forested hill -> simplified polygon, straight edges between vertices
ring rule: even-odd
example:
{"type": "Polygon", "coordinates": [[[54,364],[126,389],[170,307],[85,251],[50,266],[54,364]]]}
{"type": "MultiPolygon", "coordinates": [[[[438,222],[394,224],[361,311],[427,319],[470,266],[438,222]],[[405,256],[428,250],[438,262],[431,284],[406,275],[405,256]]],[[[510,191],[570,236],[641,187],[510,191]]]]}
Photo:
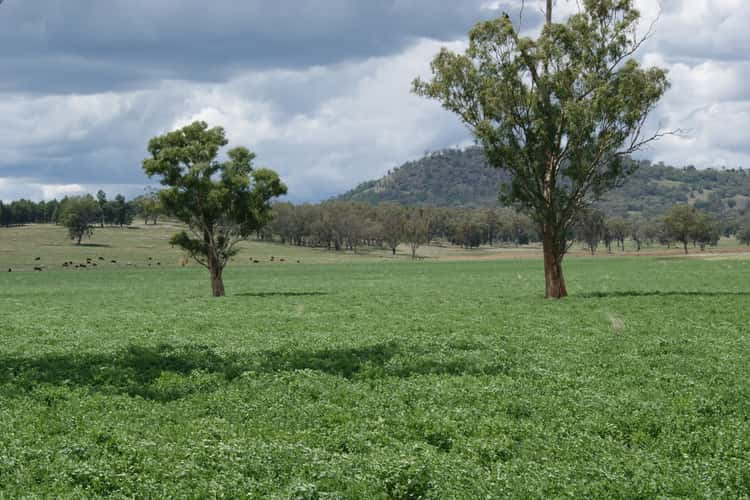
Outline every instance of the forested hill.
{"type": "MultiPolygon", "coordinates": [[[[381,179],[365,182],[337,199],[377,204],[384,202],[396,202],[406,205],[422,205],[446,207],[489,207],[498,205],[498,186],[508,175],[487,166],[480,148],[472,147],[464,150],[446,150],[432,153],[417,161],[409,162],[394,169],[381,179]]],[[[677,168],[643,161],[636,173],[626,180],[624,185],[608,194],[599,204],[604,211],[612,216],[636,213],[651,216],[663,214],[675,203],[689,203],[715,214],[750,213],[750,170],[699,170],[693,167],[677,168]]]]}

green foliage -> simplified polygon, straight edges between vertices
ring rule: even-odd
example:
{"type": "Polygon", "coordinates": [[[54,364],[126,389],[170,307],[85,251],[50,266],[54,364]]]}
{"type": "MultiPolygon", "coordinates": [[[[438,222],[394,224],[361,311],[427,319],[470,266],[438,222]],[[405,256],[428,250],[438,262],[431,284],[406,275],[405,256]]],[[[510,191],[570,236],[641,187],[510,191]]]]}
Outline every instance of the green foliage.
{"type": "Polygon", "coordinates": [[[428,209],[416,208],[408,211],[404,221],[404,230],[403,237],[410,247],[412,259],[416,258],[416,252],[418,248],[428,242],[430,232],[429,231],[430,219],[428,209]]]}
{"type": "Polygon", "coordinates": [[[295,206],[289,203],[274,204],[274,220],[261,235],[264,240],[276,240],[298,246],[322,247],[331,250],[355,250],[361,246],[373,249],[388,248],[395,256],[401,243],[410,244],[413,258],[417,248],[432,241],[445,241],[468,248],[505,243],[526,244],[538,238],[535,228],[528,218],[510,209],[478,209],[411,207],[404,207],[394,203],[384,203],[375,208],[366,204],[333,200],[316,205],[306,204],[295,206]]]}
{"type": "Polygon", "coordinates": [[[607,220],[605,225],[608,237],[615,241],[621,248],[624,252],[624,245],[625,239],[631,235],[632,231],[631,222],[621,217],[614,217],[607,220]]]}
{"type": "Polygon", "coordinates": [[[750,245],[750,219],[744,222],[737,234],[738,241],[746,245],[750,245]]]}
{"type": "Polygon", "coordinates": [[[81,241],[84,237],[91,237],[93,233],[93,225],[99,217],[100,210],[97,201],[90,195],[84,195],[85,196],[67,197],[61,204],[61,208],[60,223],[68,229],[70,238],[80,245],[81,241]]]}
{"type": "Polygon", "coordinates": [[[680,242],[684,245],[685,251],[687,254],[687,245],[692,239],[699,217],[697,210],[695,208],[685,204],[676,205],[669,211],[664,220],[666,230],[671,239],[680,242]]]}
{"type": "Polygon", "coordinates": [[[585,243],[593,256],[600,242],[604,237],[606,229],[604,214],[601,211],[590,209],[583,212],[575,228],[575,237],[580,241],[585,243]]]}
{"type": "Polygon", "coordinates": [[[157,175],[165,189],[159,192],[159,197],[166,211],[188,226],[188,231],[181,231],[172,238],[171,243],[182,248],[199,263],[208,268],[211,274],[214,295],[224,295],[221,273],[231,257],[237,253],[237,244],[261,229],[271,220],[271,199],[286,194],[286,188],[274,171],[267,169],[254,169],[252,165],[255,155],[242,146],[227,151],[228,160],[223,162],[216,161],[220,149],[228,143],[222,127],[209,128],[205,122],[195,122],[176,131],[149,140],[148,149],[152,157],[143,161],[143,169],[149,177],[157,175]]]}
{"type": "MultiPolygon", "coordinates": [[[[0,226],[6,226],[22,225],[32,223],[60,223],[62,215],[61,206],[68,200],[67,196],[62,201],[54,200],[35,202],[29,200],[21,199],[5,204],[0,201],[0,226]]],[[[107,224],[114,225],[129,225],[132,221],[133,206],[122,195],[118,194],[113,201],[108,201],[104,192],[100,190],[97,194],[97,217],[101,225],[107,224]]]]}
{"type": "Polygon", "coordinates": [[[148,224],[150,220],[153,224],[157,224],[158,219],[164,212],[162,204],[159,198],[159,193],[150,191],[135,198],[132,203],[133,206],[138,215],[143,218],[145,224],[148,224]]]}
{"type": "Polygon", "coordinates": [[[378,207],[377,216],[381,222],[382,234],[384,240],[386,244],[391,250],[394,256],[399,245],[406,236],[406,209],[400,205],[393,203],[384,203],[378,207]]]}
{"type": "MultiPolygon", "coordinates": [[[[226,275],[230,296],[219,302],[192,292],[206,279],[201,269],[134,269],[88,272],[0,273],[2,336],[0,359],[0,497],[231,498],[475,498],[738,498],[750,489],[750,420],[747,289],[750,260],[617,258],[568,260],[571,300],[548,305],[538,296],[538,261],[383,263],[229,266],[226,275]]],[[[162,230],[151,227],[123,232],[113,228],[100,232],[116,236],[162,230]]]]}
{"type": "Polygon", "coordinates": [[[691,206],[683,204],[684,205],[676,205],[669,211],[664,220],[665,229],[668,236],[674,241],[682,243],[686,254],[688,251],[688,243],[693,242],[699,244],[702,250],[707,245],[715,246],[718,242],[720,238],[720,228],[718,224],[712,220],[704,213],[691,206]]]}
{"type": "Polygon", "coordinates": [[[507,205],[517,204],[528,213],[544,232],[543,241],[548,262],[548,294],[557,297],[565,295],[560,262],[567,248],[567,235],[582,210],[631,173],[632,162],[626,161],[627,156],[658,136],[642,135],[646,118],[668,87],[666,72],[659,68],[643,68],[631,57],[642,42],[635,36],[639,15],[631,0],[587,0],[580,11],[560,24],[547,23],[537,39],[522,37],[507,15],[494,20],[479,23],[469,32],[469,46],[464,54],[456,54],[444,49],[432,60],[432,81],[414,80],[414,92],[437,101],[454,113],[471,129],[493,167],[504,169],[511,174],[500,194],[507,205]]]}
{"type": "Polygon", "coordinates": [[[6,203],[0,201],[0,225],[5,227],[33,223],[46,223],[57,222],[59,218],[60,201],[55,200],[35,202],[27,199],[21,199],[6,203]]]}

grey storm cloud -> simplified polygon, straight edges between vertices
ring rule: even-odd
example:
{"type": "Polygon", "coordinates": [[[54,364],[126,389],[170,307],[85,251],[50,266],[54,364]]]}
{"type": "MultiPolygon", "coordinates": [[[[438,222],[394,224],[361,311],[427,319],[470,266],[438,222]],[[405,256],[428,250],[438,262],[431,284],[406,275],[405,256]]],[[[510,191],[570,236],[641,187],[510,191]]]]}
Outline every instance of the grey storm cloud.
{"type": "Polygon", "coordinates": [[[394,53],[420,38],[452,40],[462,36],[473,23],[493,12],[482,8],[482,0],[441,1],[431,0],[245,0],[241,1],[217,0],[8,0],[0,16],[0,62],[5,70],[0,75],[0,88],[39,92],[86,92],[134,88],[146,82],[170,79],[197,81],[221,81],[245,69],[302,68],[394,53]]]}

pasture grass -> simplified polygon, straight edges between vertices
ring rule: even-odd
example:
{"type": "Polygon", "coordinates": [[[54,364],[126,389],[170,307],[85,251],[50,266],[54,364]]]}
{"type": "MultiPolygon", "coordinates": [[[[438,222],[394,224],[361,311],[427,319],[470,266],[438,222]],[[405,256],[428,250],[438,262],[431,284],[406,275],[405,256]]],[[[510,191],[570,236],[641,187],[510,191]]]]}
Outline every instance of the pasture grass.
{"type": "MultiPolygon", "coordinates": [[[[35,267],[43,266],[46,271],[57,270],[76,271],[75,264],[86,264],[88,270],[146,268],[168,268],[181,267],[182,251],[169,245],[169,238],[183,227],[178,223],[164,220],[155,225],[135,224],[127,228],[107,227],[94,229],[93,237],[78,245],[72,243],[64,227],[44,224],[5,228],[0,227],[0,272],[32,271],[35,267]],[[68,268],[61,265],[67,262],[73,262],[68,268]],[[90,265],[88,259],[97,266],[90,265]]],[[[361,247],[354,251],[335,252],[324,249],[299,247],[251,240],[240,244],[240,254],[232,259],[231,266],[243,266],[263,264],[330,263],[376,262],[380,261],[411,260],[411,251],[407,244],[400,245],[394,257],[388,249],[361,247]]],[[[508,244],[465,249],[442,241],[419,247],[417,254],[423,260],[522,258],[541,256],[541,246],[537,243],[517,246],[508,244]]],[[[738,244],[734,238],[723,238],[718,246],[719,255],[714,255],[717,249],[708,247],[704,253],[695,248],[690,248],[690,256],[700,258],[742,259],[750,257],[750,247],[738,244]]],[[[682,257],[684,252],[679,248],[668,249],[658,245],[644,245],[643,255],[656,252],[660,255],[682,257]]],[[[598,250],[597,257],[636,256],[634,244],[627,240],[625,253],[615,250],[610,256],[602,244],[598,250]]],[[[576,244],[571,250],[572,256],[589,256],[588,250],[576,244]]],[[[193,261],[187,261],[187,266],[197,266],[193,261]]]]}
{"type": "Polygon", "coordinates": [[[571,297],[561,302],[543,301],[541,263],[536,260],[469,262],[416,262],[363,259],[332,263],[288,265],[234,265],[226,270],[227,298],[211,299],[207,273],[196,267],[102,269],[92,272],[3,273],[0,282],[0,497],[149,497],[358,498],[741,497],[750,494],[750,414],[749,261],[614,257],[603,259],[568,258],[565,266],[571,297]]]}
{"type": "MultiPolygon", "coordinates": [[[[74,267],[63,268],[62,263],[87,264],[87,259],[97,264],[96,269],[168,268],[181,267],[180,261],[183,253],[180,249],[169,245],[170,236],[183,228],[179,223],[163,221],[156,225],[135,224],[130,227],[121,228],[115,227],[95,228],[92,239],[85,239],[80,246],[71,241],[64,227],[44,224],[5,228],[0,228],[0,272],[6,272],[9,268],[15,271],[32,271],[35,266],[44,266],[46,271],[63,270],[74,271],[74,267]]],[[[255,265],[251,262],[256,260],[261,264],[269,264],[271,256],[278,265],[281,258],[287,263],[322,263],[358,261],[368,257],[372,260],[389,257],[386,251],[361,249],[357,255],[347,252],[332,252],[322,249],[302,248],[278,244],[270,244],[251,240],[240,245],[241,253],[233,259],[232,266],[255,265]]],[[[194,262],[188,261],[187,266],[198,266],[194,262]]],[[[95,268],[89,265],[88,271],[95,268]]]]}

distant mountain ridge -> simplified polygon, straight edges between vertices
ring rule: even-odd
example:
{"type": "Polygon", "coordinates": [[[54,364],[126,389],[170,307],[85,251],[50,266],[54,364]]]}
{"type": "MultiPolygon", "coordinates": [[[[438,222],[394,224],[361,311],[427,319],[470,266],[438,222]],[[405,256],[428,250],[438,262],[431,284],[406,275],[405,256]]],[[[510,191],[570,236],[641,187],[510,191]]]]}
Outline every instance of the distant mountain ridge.
{"type": "MultiPolygon", "coordinates": [[[[499,205],[498,196],[499,185],[509,178],[506,172],[488,167],[481,149],[475,146],[465,149],[449,149],[428,154],[419,160],[408,162],[394,169],[382,178],[365,182],[335,199],[375,204],[393,202],[409,206],[421,205],[441,207],[491,207],[499,205]]],[[[620,187],[607,194],[598,204],[609,215],[641,214],[647,216],[661,215],[676,203],[689,203],[716,215],[750,214],[750,170],[736,169],[723,170],[711,169],[700,170],[691,166],[679,168],[642,161],[639,169],[620,187]]]]}

